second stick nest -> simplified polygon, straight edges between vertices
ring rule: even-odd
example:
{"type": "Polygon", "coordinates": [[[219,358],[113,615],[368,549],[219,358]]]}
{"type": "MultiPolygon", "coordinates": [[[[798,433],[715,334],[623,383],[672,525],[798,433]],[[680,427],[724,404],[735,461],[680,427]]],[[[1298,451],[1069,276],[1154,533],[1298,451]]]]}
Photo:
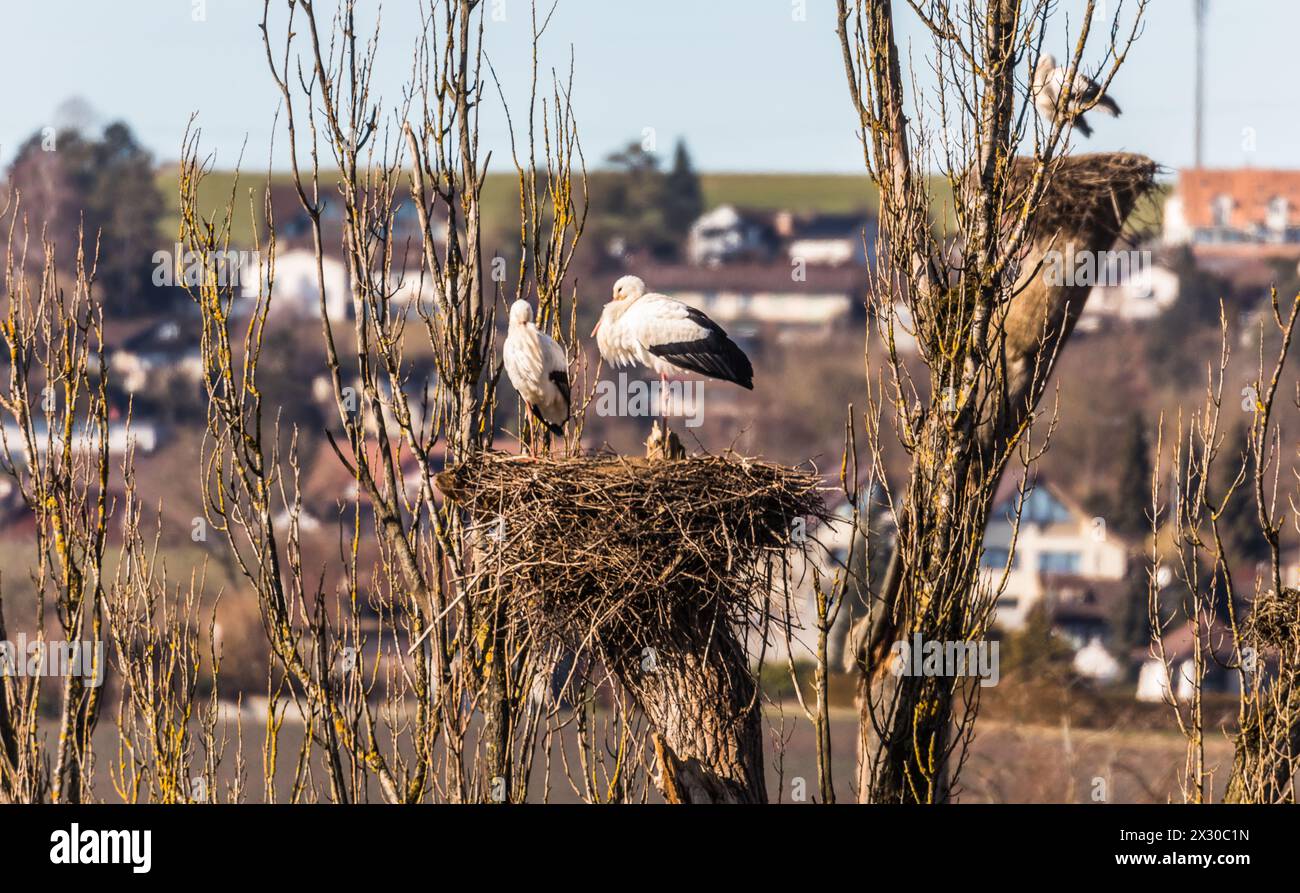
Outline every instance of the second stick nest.
{"type": "Polygon", "coordinates": [[[558,639],[573,647],[631,648],[696,638],[716,623],[747,624],[766,616],[768,601],[792,544],[799,545],[802,528],[824,512],[818,475],[770,463],[730,457],[704,456],[655,461],[617,457],[534,458],[488,453],[438,476],[438,487],[470,511],[479,558],[477,568],[502,596],[507,618],[526,625],[529,633],[558,639]]]}

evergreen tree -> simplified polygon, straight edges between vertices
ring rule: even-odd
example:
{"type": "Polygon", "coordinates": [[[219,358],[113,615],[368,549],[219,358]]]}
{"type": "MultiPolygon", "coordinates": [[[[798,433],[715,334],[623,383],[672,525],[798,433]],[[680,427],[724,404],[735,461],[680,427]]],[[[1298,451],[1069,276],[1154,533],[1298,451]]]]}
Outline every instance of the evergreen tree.
{"type": "Polygon", "coordinates": [[[1121,453],[1117,488],[1108,511],[1107,524],[1122,536],[1142,539],[1151,529],[1147,513],[1150,502],[1152,466],[1146,422],[1141,410],[1134,410],[1129,417],[1121,453]]]}
{"type": "Polygon", "coordinates": [[[1198,266],[1190,250],[1185,248],[1171,258],[1170,268],[1179,278],[1179,292],[1176,302],[1149,325],[1146,343],[1146,354],[1153,378],[1169,380],[1198,377],[1204,374],[1202,358],[1206,351],[1217,351],[1220,338],[1220,301],[1231,302],[1231,284],[1225,279],[1198,266]]]}
{"type": "Polygon", "coordinates": [[[1026,613],[1024,627],[1004,638],[1000,650],[1000,664],[1004,673],[1016,672],[1026,679],[1038,679],[1068,673],[1073,652],[1068,644],[1053,633],[1052,618],[1045,602],[1041,600],[1026,613]]]}
{"type": "Polygon", "coordinates": [[[1228,500],[1218,524],[1219,532],[1229,566],[1235,570],[1242,569],[1269,556],[1268,544],[1259,530],[1258,513],[1252,486],[1253,460],[1249,457],[1248,422],[1237,422],[1225,438],[1210,475],[1209,497],[1214,505],[1218,505],[1235,481],[1245,463],[1245,477],[1228,500]]]}
{"type": "Polygon", "coordinates": [[[693,222],[702,214],[704,207],[703,192],[699,178],[693,167],[689,152],[684,141],[680,139],[676,144],[673,165],[665,180],[666,223],[671,234],[679,245],[685,239],[693,222]]]}
{"type": "Polygon", "coordinates": [[[1152,632],[1149,615],[1149,580],[1144,567],[1135,562],[1130,562],[1131,568],[1123,596],[1117,604],[1110,619],[1111,631],[1110,652],[1120,660],[1121,666],[1128,667],[1131,673],[1134,666],[1127,658],[1134,650],[1148,647],[1152,639],[1152,632]]]}
{"type": "Polygon", "coordinates": [[[701,212],[703,207],[702,190],[684,143],[678,142],[672,169],[666,173],[660,170],[658,158],[637,141],[606,158],[607,170],[592,177],[591,229],[596,240],[610,256],[646,253],[663,260],[676,257],[691,225],[701,212]]]}

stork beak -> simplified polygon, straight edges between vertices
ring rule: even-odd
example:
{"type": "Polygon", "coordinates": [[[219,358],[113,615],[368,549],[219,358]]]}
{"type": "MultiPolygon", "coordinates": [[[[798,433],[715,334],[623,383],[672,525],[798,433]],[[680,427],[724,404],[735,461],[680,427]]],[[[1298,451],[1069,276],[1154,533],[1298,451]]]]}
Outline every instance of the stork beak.
{"type": "Polygon", "coordinates": [[[589,337],[595,337],[600,326],[601,322],[602,321],[598,320],[589,337]]]}

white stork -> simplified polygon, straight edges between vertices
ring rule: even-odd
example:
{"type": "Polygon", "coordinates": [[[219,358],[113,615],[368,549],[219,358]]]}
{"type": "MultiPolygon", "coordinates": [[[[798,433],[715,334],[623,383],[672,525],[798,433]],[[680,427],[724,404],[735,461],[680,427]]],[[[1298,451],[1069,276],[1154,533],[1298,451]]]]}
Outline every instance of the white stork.
{"type": "Polygon", "coordinates": [[[594,331],[602,357],[618,367],[638,363],[655,370],[663,384],[669,373],[687,371],[734,383],[752,391],[752,364],[746,355],[727,335],[725,331],[701,311],[661,294],[647,293],[645,284],[639,277],[628,275],[618,279],[613,288],[613,300],[606,305],[594,331]]]}
{"type": "MultiPolygon", "coordinates": [[[[1050,126],[1056,121],[1058,99],[1064,87],[1068,70],[1057,65],[1054,55],[1044,54],[1040,58],[1035,69],[1032,87],[1035,107],[1038,112],[1050,126]]],[[[1096,82],[1076,71],[1066,113],[1074,118],[1074,125],[1086,138],[1092,135],[1092,129],[1082,114],[1083,107],[1096,101],[1094,107],[1114,117],[1120,115],[1120,108],[1116,102],[1103,92],[1096,82]]]]}
{"type": "Polygon", "coordinates": [[[532,307],[527,300],[516,300],[510,308],[508,333],[502,348],[503,365],[515,389],[534,415],[555,435],[563,437],[565,424],[570,416],[570,388],[566,352],[558,343],[534,324],[532,307]]]}

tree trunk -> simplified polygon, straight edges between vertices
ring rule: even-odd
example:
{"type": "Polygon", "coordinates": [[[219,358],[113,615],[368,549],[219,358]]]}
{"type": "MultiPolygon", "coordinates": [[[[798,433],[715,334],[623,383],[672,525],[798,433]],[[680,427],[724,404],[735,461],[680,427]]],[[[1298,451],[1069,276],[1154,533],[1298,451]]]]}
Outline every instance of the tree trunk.
{"type": "MultiPolygon", "coordinates": [[[[759,694],[744,646],[727,623],[709,624],[707,613],[700,618],[701,629],[690,644],[675,644],[628,651],[613,663],[620,681],[635,699],[651,725],[657,768],[656,785],[669,803],[766,803],[759,694]]],[[[660,433],[657,423],[647,444],[647,459],[667,461],[684,457],[683,448],[674,433],[660,433]]]]}

